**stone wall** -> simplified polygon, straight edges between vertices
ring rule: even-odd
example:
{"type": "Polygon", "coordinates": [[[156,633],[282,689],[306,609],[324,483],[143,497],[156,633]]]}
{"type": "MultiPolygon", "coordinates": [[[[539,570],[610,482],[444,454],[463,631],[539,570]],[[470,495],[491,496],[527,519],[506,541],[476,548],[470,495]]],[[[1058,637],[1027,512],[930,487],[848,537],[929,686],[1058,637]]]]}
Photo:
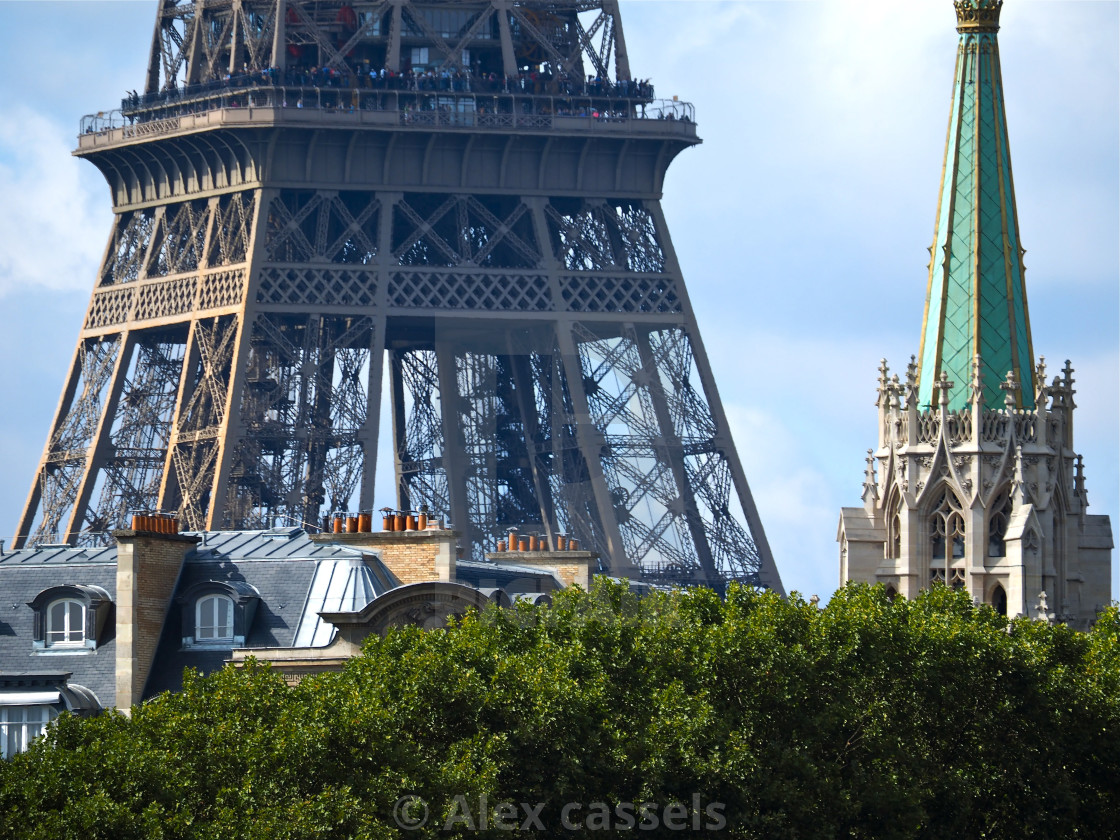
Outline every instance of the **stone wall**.
{"type": "Polygon", "coordinates": [[[113,532],[118,545],[116,595],[116,707],[125,713],[140,700],[162,632],[168,609],[186,555],[200,539],[194,536],[126,530],[113,532]]]}

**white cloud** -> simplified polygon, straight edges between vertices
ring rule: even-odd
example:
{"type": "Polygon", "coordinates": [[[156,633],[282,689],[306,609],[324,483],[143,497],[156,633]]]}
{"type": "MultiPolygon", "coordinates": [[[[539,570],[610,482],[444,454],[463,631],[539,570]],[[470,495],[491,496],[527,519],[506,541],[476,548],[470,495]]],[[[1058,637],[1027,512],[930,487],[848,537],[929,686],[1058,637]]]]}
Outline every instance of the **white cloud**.
{"type": "Polygon", "coordinates": [[[0,195],[4,196],[0,209],[0,295],[35,286],[62,291],[88,290],[103,250],[111,216],[104,189],[96,191],[97,176],[90,166],[70,156],[70,131],[24,105],[16,105],[0,123],[0,195]]]}
{"type": "Polygon", "coordinates": [[[728,420],[772,552],[786,590],[819,595],[826,600],[836,587],[838,579],[838,549],[834,540],[839,510],[826,477],[804,458],[804,452],[778,412],[739,405],[725,405],[728,420]]]}

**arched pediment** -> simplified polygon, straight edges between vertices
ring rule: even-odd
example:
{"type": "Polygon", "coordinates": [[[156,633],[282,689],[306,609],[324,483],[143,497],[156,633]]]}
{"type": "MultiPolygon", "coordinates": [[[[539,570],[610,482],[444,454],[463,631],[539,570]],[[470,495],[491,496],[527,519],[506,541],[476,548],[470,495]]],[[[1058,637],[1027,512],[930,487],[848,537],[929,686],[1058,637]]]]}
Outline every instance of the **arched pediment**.
{"type": "Polygon", "coordinates": [[[415,626],[431,629],[445,628],[448,619],[461,617],[472,610],[482,612],[492,601],[486,594],[475,588],[455,583],[436,581],[425,581],[397,587],[377,597],[358,613],[320,613],[323,619],[341,628],[362,628],[362,636],[374,633],[384,634],[392,627],[415,626]]]}

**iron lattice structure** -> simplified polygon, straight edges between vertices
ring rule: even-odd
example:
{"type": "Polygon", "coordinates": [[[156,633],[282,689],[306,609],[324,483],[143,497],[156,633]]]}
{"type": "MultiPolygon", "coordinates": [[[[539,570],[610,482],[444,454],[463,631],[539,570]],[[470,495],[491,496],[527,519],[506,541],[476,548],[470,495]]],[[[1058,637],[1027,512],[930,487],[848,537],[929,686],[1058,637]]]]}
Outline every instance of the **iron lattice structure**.
{"type": "Polygon", "coordinates": [[[319,525],[332,510],[372,509],[381,393],[390,391],[398,507],[428,506],[464,533],[463,549],[477,558],[509,527],[573,535],[598,552],[610,572],[674,582],[743,581],[782,590],[716,390],[659,203],[665,170],[679,152],[699,142],[688,104],[655,99],[652,85],[632,78],[615,0],[429,0],[353,3],[288,0],[160,0],[145,89],[128,95],[119,110],[84,119],[77,154],[97,165],[110,184],[116,219],[58,411],[14,542],[97,542],[135,509],[176,510],[189,529],[253,528],[284,524],[319,525]]]}

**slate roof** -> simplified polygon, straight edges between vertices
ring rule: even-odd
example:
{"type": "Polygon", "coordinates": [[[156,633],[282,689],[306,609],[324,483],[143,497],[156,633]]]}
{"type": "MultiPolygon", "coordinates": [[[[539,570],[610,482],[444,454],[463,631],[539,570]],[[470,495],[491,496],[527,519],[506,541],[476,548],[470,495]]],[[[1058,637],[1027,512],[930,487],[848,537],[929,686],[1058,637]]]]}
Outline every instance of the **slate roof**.
{"type": "Polygon", "coordinates": [[[0,674],[43,674],[55,672],[71,673],[70,682],[89,688],[103,707],[113,705],[115,698],[115,621],[106,622],[95,650],[33,650],[33,611],[28,604],[43,590],[60,585],[81,584],[102,587],[116,601],[116,545],[109,547],[78,548],[46,546],[6,552],[0,556],[0,674]]]}
{"type": "MultiPolygon", "coordinates": [[[[243,646],[269,648],[328,644],[334,628],[319,621],[318,612],[356,610],[375,597],[401,584],[379,560],[375,549],[314,541],[300,528],[279,528],[263,531],[196,532],[201,541],[187,553],[165,621],[143,697],[180,689],[185,667],[208,673],[221,668],[230,656],[231,648],[183,647],[183,612],[193,606],[180,601],[180,594],[210,581],[255,589],[261,595],[243,646]]],[[[27,604],[48,587],[79,584],[102,587],[116,603],[117,546],[77,548],[43,545],[0,554],[0,675],[71,673],[70,682],[91,690],[103,708],[115,705],[115,616],[109,616],[95,650],[36,651],[33,646],[33,610],[27,604]]],[[[484,590],[500,587],[512,593],[547,593],[563,587],[553,574],[538,567],[459,561],[456,566],[458,582],[484,590]]]]}
{"type": "MultiPolygon", "coordinates": [[[[181,593],[194,585],[208,581],[243,582],[256,588],[261,596],[244,647],[292,647],[301,618],[308,608],[316,612],[323,606],[308,603],[312,581],[320,564],[374,556],[375,553],[333,544],[312,542],[301,528],[280,528],[267,531],[201,532],[197,534],[202,540],[186,558],[177,589],[181,593]]],[[[189,667],[205,673],[219,669],[230,656],[230,649],[183,648],[182,643],[182,613],[191,606],[172,601],[144,694],[145,699],[166,690],[177,690],[181,687],[183,669],[189,667]]],[[[378,563],[379,571],[388,572],[378,563]]]]}
{"type": "Polygon", "coordinates": [[[506,589],[511,595],[524,592],[547,593],[563,588],[563,585],[553,573],[536,566],[460,560],[456,564],[456,576],[457,582],[483,590],[498,588],[506,589]]]}
{"type": "MultiPolygon", "coordinates": [[[[308,599],[317,569],[324,564],[353,568],[356,561],[374,556],[375,552],[327,543],[315,543],[299,528],[282,528],[263,531],[199,532],[200,543],[187,554],[175,592],[183,593],[194,584],[211,581],[251,585],[261,594],[245,643],[245,647],[285,647],[293,645],[301,617],[308,609],[316,615],[325,605],[308,599]]],[[[90,689],[104,708],[115,702],[115,620],[108,621],[94,651],[35,651],[33,647],[33,611],[28,605],[43,589],[76,583],[102,587],[116,601],[117,546],[80,548],[44,545],[0,554],[0,674],[69,672],[71,681],[90,689]]],[[[182,611],[191,607],[172,599],[143,697],[181,688],[183,668],[190,667],[206,673],[220,668],[230,655],[229,649],[182,648],[182,611]]],[[[350,598],[380,594],[398,583],[384,565],[369,562],[370,573],[358,575],[342,596],[350,598]]],[[[315,641],[324,644],[330,633],[318,632],[315,641]]]]}

